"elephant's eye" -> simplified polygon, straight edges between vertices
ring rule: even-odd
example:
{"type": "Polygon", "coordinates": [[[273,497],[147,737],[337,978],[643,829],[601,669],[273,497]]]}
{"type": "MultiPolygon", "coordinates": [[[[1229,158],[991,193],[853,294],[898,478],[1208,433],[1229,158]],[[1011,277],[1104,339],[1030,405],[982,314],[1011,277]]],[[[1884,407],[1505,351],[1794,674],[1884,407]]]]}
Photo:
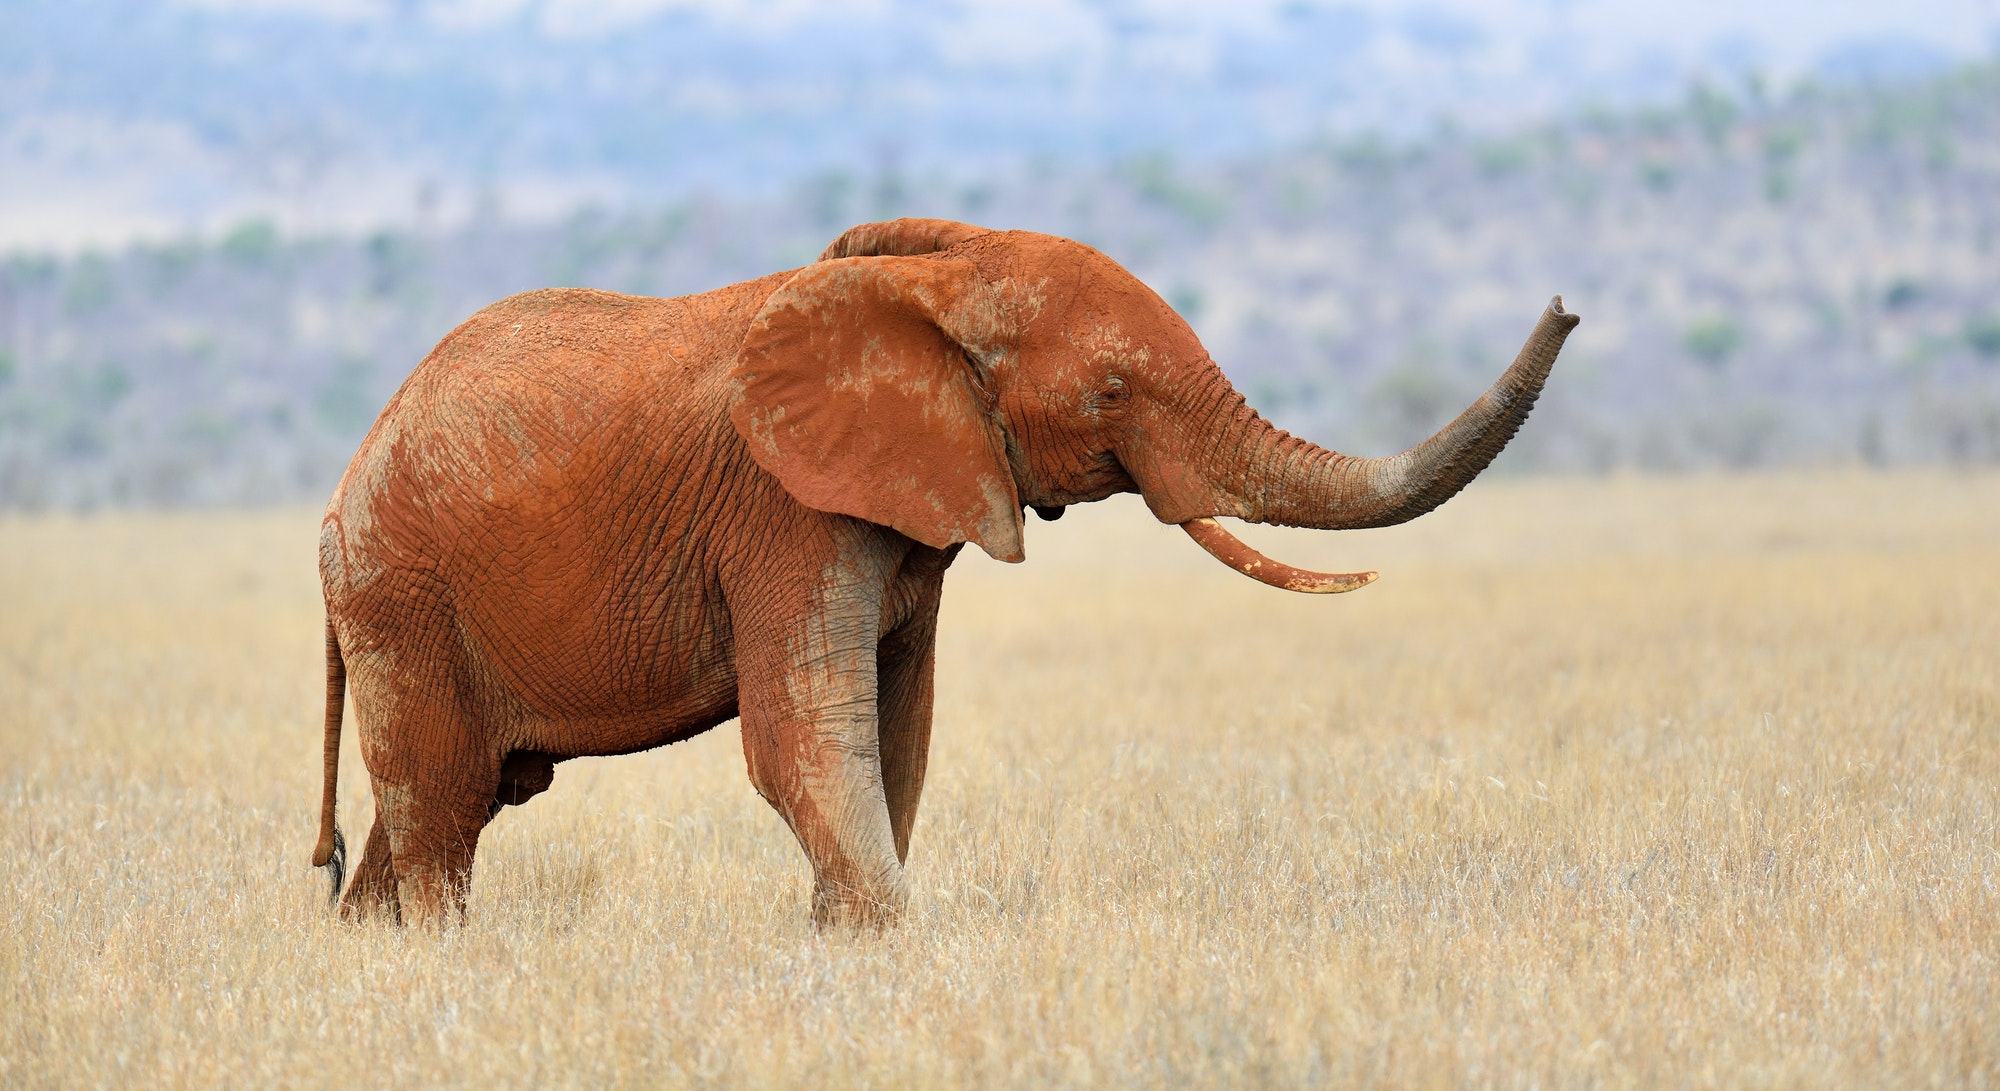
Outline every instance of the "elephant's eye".
{"type": "Polygon", "coordinates": [[[1092,399],[1092,409],[1101,414],[1115,414],[1122,411],[1130,400],[1129,390],[1122,379],[1114,376],[1107,379],[1092,399]]]}

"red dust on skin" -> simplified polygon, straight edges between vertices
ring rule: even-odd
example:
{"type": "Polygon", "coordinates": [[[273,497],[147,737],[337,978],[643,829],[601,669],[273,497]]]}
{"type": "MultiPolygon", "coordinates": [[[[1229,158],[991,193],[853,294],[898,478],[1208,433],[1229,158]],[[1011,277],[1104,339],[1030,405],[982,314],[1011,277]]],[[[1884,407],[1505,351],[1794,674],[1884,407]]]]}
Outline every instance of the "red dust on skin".
{"type": "Polygon", "coordinates": [[[1389,459],[1353,459],[1280,432],[1245,405],[1178,314],[1109,257],[1071,240],[933,220],[901,220],[850,229],[813,265],[687,298],[655,299],[568,288],[524,293],[488,307],[449,334],[408,378],[365,439],[325,512],[320,562],[328,616],[322,823],[314,864],[342,864],[333,808],[344,691],[352,703],[377,811],[340,911],[421,922],[462,914],[479,834],[500,812],[550,788],[560,761],[656,748],[740,716],[749,779],[791,827],[814,871],[813,918],[822,926],[887,925],[908,901],[904,872],[931,736],[936,615],[945,571],[967,541],[1002,560],[1021,561],[1023,510],[1054,518],[1068,505],[1133,491],[1229,566],[1271,585],[1309,592],[1348,591],[1374,577],[1313,574],[1265,558],[1224,532],[1214,516],[1332,529],[1400,523],[1442,503],[1485,467],[1526,417],[1575,318],[1553,302],[1514,364],[1481,399],[1423,445],[1389,459]]]}

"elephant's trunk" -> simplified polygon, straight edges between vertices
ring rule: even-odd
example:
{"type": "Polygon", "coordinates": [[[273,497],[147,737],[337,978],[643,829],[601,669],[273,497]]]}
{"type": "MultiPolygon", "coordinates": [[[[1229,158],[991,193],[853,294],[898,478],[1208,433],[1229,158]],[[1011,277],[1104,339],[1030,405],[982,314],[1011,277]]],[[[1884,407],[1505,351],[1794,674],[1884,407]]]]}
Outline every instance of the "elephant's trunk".
{"type": "MultiPolygon", "coordinates": [[[[1255,522],[1322,529],[1353,529],[1397,525],[1430,511],[1461,490],[1496,457],[1528,415],[1565,340],[1580,318],[1564,310],[1559,295],[1551,302],[1516,359],[1496,383],[1455,420],[1418,446],[1393,457],[1374,459],[1347,456],[1293,437],[1246,410],[1238,413],[1223,447],[1234,454],[1235,470],[1210,477],[1218,492],[1236,503],[1216,509],[1255,522]]],[[[1209,519],[1177,520],[1209,551],[1244,574],[1294,590],[1347,590],[1369,581],[1358,576],[1324,576],[1290,568],[1282,579],[1267,578],[1272,566],[1209,519]]]]}

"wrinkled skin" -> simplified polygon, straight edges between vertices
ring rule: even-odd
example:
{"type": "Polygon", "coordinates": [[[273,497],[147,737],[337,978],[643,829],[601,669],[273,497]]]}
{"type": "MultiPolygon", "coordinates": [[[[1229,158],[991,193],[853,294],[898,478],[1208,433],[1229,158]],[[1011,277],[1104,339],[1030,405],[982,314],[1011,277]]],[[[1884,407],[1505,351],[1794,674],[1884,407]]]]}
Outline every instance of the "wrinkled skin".
{"type": "Polygon", "coordinates": [[[1005,561],[1022,560],[1022,516],[1137,490],[1161,521],[1181,524],[1232,567],[1296,590],[1347,590],[1373,574],[1311,586],[1231,540],[1208,516],[1332,528],[1398,523],[1440,504],[1487,464],[1522,421],[1574,319],[1554,304],[1501,383],[1427,444],[1390,460],[1351,459],[1276,431],[1243,404],[1181,317],[1113,260],[1069,239],[908,219],[850,230],[814,265],[691,297],[661,300],[574,289],[528,292],[488,307],[445,338],[397,392],[356,455],[323,517],[320,560],[328,613],[327,764],[317,865],[335,857],[334,790],[344,685],[353,702],[377,814],[340,909],[423,921],[461,913],[477,839],[498,813],[549,788],[558,761],[656,748],[740,716],[749,779],[791,827],[814,870],[813,918],[822,925],[887,923],[908,901],[904,872],[931,736],[934,642],[943,575],[966,541],[1005,561]]]}

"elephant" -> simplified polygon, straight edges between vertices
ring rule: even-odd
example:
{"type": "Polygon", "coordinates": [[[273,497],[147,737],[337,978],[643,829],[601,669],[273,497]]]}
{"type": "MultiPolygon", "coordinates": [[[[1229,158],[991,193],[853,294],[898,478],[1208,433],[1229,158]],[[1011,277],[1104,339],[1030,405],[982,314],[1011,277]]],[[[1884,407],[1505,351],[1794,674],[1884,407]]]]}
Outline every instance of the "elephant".
{"type": "Polygon", "coordinates": [[[1433,437],[1392,458],[1348,457],[1287,434],[1250,408],[1172,307],[1106,254],[1064,237],[907,218],[848,229],[812,265],[672,300],[570,288],[529,291],[486,307],[443,338],[387,403],[336,488],[321,520],[319,557],[327,620],[323,792],[313,865],[328,868],[342,917],[385,913],[398,922],[463,919],[477,840],[499,812],[548,790],[560,761],[658,748],[738,718],[749,781],[790,827],[812,868],[811,920],[821,928],[887,927],[908,905],[905,870],[932,734],[934,646],[943,576],[968,541],[1002,562],[1022,561],[1025,511],[1056,519],[1067,506],[1130,492],[1233,569],[1278,587],[1317,593],[1352,591],[1376,575],[1309,573],[1265,558],[1229,533],[1216,517],[1325,530],[1396,525],[1436,508],[1482,471],[1523,424],[1577,318],[1555,298],[1498,382],[1433,437]],[[351,697],[376,815],[344,894],[345,841],[334,816],[344,697],[351,697]]]}

